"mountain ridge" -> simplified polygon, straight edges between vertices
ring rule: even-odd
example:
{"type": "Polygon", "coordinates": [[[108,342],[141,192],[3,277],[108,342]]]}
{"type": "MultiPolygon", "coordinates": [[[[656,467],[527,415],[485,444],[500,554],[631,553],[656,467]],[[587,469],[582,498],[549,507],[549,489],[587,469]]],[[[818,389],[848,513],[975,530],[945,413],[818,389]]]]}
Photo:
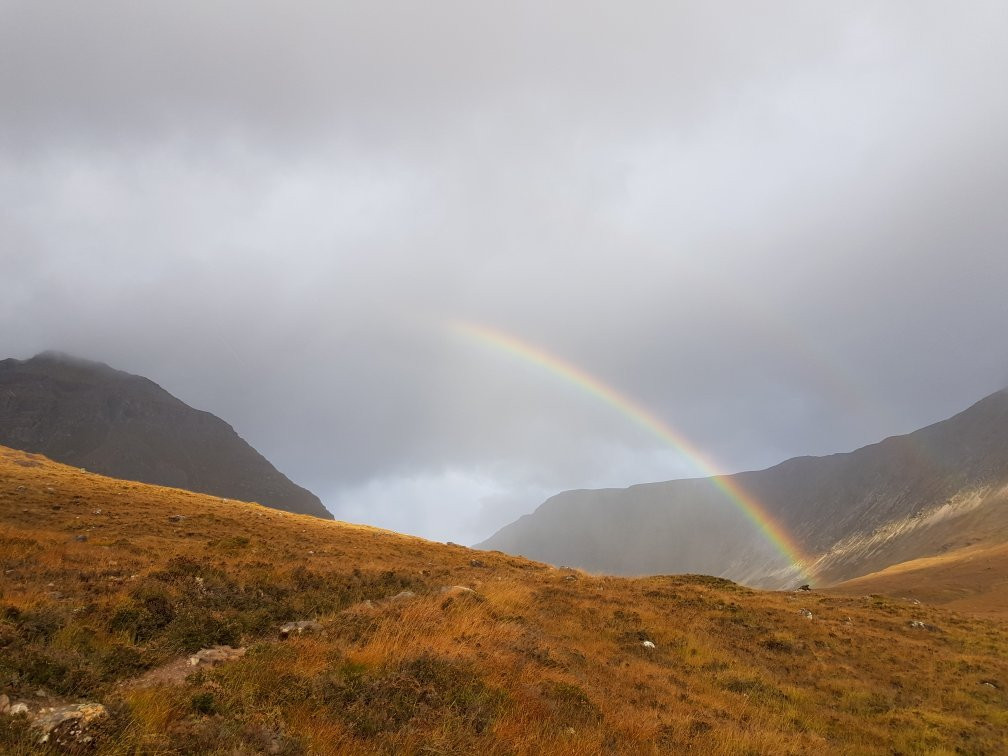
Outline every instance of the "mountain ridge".
{"type": "MultiPolygon", "coordinates": [[[[957,497],[993,495],[1008,482],[1008,389],[1000,389],[947,419],[846,452],[791,458],[764,469],[722,475],[755,499],[812,560],[817,580],[829,582],[852,578],[859,568],[882,569],[879,554],[894,545],[874,540],[869,548],[847,550],[842,558],[830,551],[837,545],[907,518],[922,518],[957,497]]],[[[662,572],[707,572],[758,585],[781,587],[802,575],[757,539],[755,531],[726,493],[716,491],[711,478],[688,478],[613,489],[583,489],[559,493],[479,544],[476,548],[504,550],[555,563],[562,562],[592,570],[631,574],[662,572]],[[721,562],[712,561],[710,550],[693,543],[704,536],[713,543],[721,562]],[[606,540],[632,550],[618,555],[604,545],[606,540]],[[603,512],[608,505],[619,512],[603,512]]],[[[906,527],[896,534],[905,539],[906,527]]],[[[904,543],[900,554],[908,559],[904,543]]]]}
{"type": "Polygon", "coordinates": [[[333,519],[316,495],[291,481],[237,433],[231,425],[209,412],[191,407],[148,378],[122,371],[103,363],[49,350],[26,360],[7,359],[0,361],[0,444],[46,455],[52,459],[115,477],[260,503],[274,508],[333,519]]]}

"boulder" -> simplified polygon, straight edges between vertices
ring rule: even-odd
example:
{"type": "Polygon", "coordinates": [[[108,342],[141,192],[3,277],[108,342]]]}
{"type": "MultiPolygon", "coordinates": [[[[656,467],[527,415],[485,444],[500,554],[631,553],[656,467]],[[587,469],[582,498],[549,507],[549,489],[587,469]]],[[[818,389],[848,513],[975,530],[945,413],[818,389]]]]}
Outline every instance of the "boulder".
{"type": "Polygon", "coordinates": [[[190,666],[214,666],[218,664],[240,658],[245,655],[246,651],[245,647],[235,648],[228,646],[216,646],[211,648],[201,650],[189,658],[189,662],[190,666]]]}
{"type": "Polygon", "coordinates": [[[416,594],[413,592],[408,590],[404,590],[392,597],[391,596],[390,602],[394,603],[398,603],[406,601],[415,598],[416,594]]]}
{"type": "Polygon", "coordinates": [[[93,737],[86,732],[95,723],[105,719],[108,715],[105,707],[97,703],[82,703],[42,709],[36,715],[32,725],[36,729],[41,731],[40,744],[50,742],[63,747],[90,742],[93,737]]]}

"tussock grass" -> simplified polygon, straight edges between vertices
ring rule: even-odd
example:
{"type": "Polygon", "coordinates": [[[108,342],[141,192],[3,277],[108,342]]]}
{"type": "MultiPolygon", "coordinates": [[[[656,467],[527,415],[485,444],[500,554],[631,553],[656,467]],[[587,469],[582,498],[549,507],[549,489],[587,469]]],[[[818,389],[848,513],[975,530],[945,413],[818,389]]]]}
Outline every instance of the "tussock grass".
{"type": "MultiPolygon", "coordinates": [[[[680,753],[728,754],[881,753],[1003,753],[1008,725],[1008,633],[1003,623],[890,598],[759,592],[716,578],[694,575],[622,579],[563,570],[497,553],[483,554],[366,527],[326,522],[239,502],[105,478],[0,447],[0,690],[15,698],[32,698],[39,687],[66,700],[101,700],[114,713],[94,745],[101,753],[483,753],[487,754],[680,753]],[[215,668],[198,670],[181,684],[134,685],[137,676],[193,651],[214,644],[245,645],[245,657],[215,668]],[[281,622],[316,619],[322,630],[283,641],[276,633],[281,622]],[[441,593],[452,584],[475,588],[476,597],[441,593]],[[389,600],[406,589],[414,598],[389,600]],[[938,630],[914,629],[914,619],[938,630]]],[[[0,752],[27,753],[33,747],[20,719],[0,716],[0,752]]]]}

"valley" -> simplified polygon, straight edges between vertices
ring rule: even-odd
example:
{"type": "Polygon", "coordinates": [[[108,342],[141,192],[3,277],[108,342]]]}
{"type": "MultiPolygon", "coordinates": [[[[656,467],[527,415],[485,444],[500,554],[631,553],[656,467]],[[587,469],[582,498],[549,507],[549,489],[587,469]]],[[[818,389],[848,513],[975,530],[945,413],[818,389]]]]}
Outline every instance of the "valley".
{"type": "Polygon", "coordinates": [[[0,750],[14,754],[81,749],[102,753],[675,753],[736,754],[999,752],[1008,729],[1008,630],[1002,621],[908,597],[884,597],[850,585],[842,591],[763,591],[700,575],[617,578],[280,511],[205,495],[104,477],[24,452],[0,448],[0,690],[29,714],[0,716],[0,750]],[[39,746],[42,709],[89,704],[96,719],[70,743],[58,732],[39,746]],[[282,640],[280,626],[299,620],[307,629],[282,640]]]}

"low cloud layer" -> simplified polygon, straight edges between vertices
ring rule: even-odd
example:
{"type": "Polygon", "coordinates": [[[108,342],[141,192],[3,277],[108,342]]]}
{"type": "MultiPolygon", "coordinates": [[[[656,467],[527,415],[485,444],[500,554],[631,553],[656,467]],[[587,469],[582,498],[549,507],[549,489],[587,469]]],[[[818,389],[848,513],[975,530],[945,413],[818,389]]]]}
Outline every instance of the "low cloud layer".
{"type": "Polygon", "coordinates": [[[2,356],[24,357],[53,347],[146,375],[194,406],[219,414],[292,478],[317,492],[338,517],[471,543],[563,488],[615,485],[699,474],[691,461],[608,405],[547,370],[456,333],[449,322],[488,324],[570,362],[647,408],[727,470],[761,467],[792,455],[843,450],[943,418],[1007,383],[1008,273],[1008,90],[1008,12],[1003,3],[706,4],[464,3],[7,3],[0,6],[0,315],[2,356]]]}

